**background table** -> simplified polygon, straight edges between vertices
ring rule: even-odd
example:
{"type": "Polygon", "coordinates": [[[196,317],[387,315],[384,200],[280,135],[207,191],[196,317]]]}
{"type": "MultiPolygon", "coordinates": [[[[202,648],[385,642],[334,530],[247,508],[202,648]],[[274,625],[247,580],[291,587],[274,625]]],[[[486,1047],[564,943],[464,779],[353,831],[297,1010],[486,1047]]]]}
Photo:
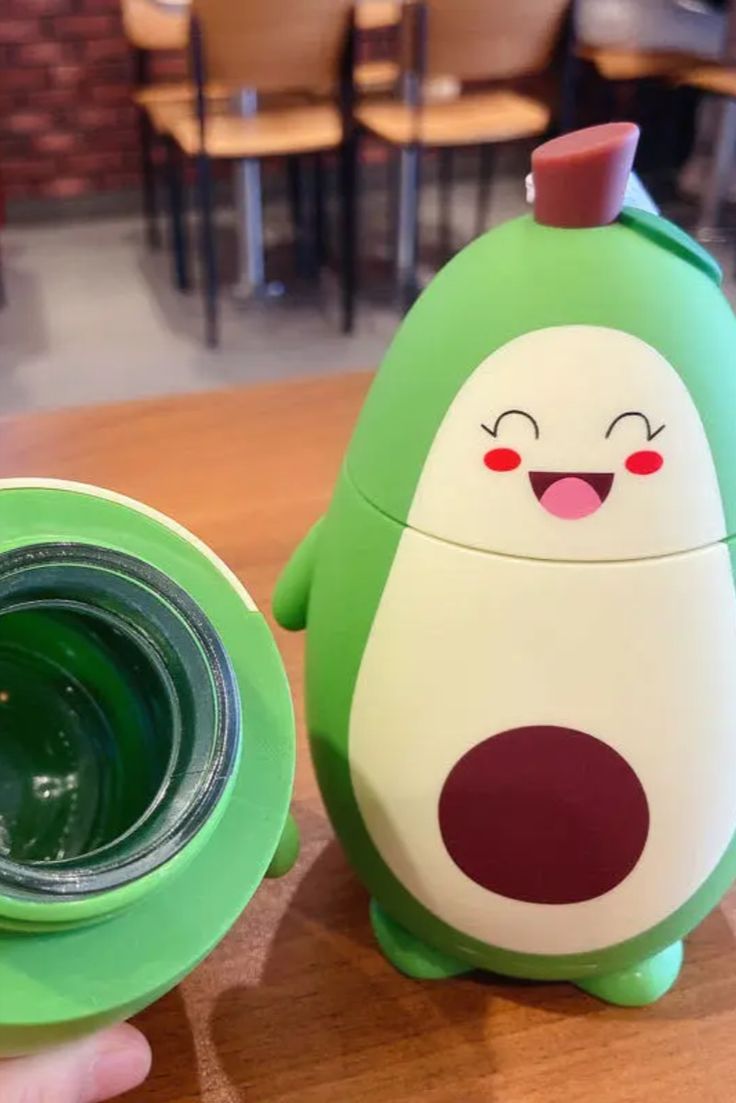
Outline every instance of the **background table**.
{"type": "MultiPolygon", "coordinates": [[[[496,1103],[730,1103],[736,1090],[736,906],[733,898],[709,917],[689,941],[681,982],[659,1005],[635,1011],[608,1008],[567,985],[520,984],[487,977],[432,984],[403,979],[379,956],[369,932],[366,896],[347,867],[322,812],[302,732],[294,807],[303,835],[303,853],[296,869],[281,881],[264,885],[238,924],[206,963],[177,989],[137,1019],[154,1047],[154,1071],[149,1085],[128,1097],[135,1103],[496,1103]]],[[[369,380],[365,375],[0,420],[0,475],[47,475],[95,482],[138,497],[174,516],[211,544],[235,569],[265,611],[278,570],[307,526],[324,510],[350,430],[369,380]]],[[[302,637],[277,633],[294,690],[301,731],[302,637]]]]}

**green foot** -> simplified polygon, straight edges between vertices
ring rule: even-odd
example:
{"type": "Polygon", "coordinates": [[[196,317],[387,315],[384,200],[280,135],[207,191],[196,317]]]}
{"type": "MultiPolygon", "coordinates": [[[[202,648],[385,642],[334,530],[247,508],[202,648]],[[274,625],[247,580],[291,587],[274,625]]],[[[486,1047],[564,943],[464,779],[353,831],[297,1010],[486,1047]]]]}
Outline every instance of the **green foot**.
{"type": "Polygon", "coordinates": [[[390,918],[374,900],[370,902],[370,919],[375,936],[384,955],[395,968],[406,975],[415,979],[428,980],[446,979],[473,971],[472,967],[462,963],[421,942],[390,918]]]}
{"type": "Polygon", "coordinates": [[[629,1007],[643,1006],[655,1002],[669,990],[679,975],[683,958],[683,949],[682,942],[676,942],[656,955],[619,972],[592,978],[588,980],[575,982],[579,988],[608,1003],[629,1007]]]}

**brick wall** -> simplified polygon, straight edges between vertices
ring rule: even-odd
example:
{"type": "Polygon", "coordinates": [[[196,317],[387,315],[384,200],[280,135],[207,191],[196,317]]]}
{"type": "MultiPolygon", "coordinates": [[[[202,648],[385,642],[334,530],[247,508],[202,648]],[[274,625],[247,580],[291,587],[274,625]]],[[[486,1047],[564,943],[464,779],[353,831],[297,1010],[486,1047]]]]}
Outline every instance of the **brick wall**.
{"type": "MultiPolygon", "coordinates": [[[[118,0],[0,0],[0,177],[6,198],[65,197],[134,187],[138,181],[137,126],[135,111],[130,101],[133,73],[130,50],[123,35],[118,0]]],[[[166,56],[156,59],[157,76],[181,76],[184,71],[184,58],[166,56]]]]}
{"type": "MultiPolygon", "coordinates": [[[[130,189],[138,186],[138,141],[136,112],[130,99],[135,74],[131,51],[122,31],[119,0],[0,0],[0,192],[7,200],[74,197],[91,193],[130,189]]],[[[150,55],[150,79],[179,80],[186,76],[187,62],[181,54],[150,55]]],[[[390,40],[379,32],[366,36],[361,47],[365,57],[378,58],[390,55],[390,40]]]]}

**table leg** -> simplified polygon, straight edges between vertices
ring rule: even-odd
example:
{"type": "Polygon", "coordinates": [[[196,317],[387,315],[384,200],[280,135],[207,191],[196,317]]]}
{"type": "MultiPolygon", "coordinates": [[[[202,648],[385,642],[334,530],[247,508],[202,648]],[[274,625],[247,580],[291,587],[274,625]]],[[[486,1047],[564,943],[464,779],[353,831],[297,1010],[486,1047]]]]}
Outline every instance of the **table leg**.
{"type": "Polygon", "coordinates": [[[697,230],[697,237],[705,241],[717,240],[720,236],[718,228],[718,217],[733,165],[736,148],[736,100],[724,98],[720,105],[720,117],[709,177],[706,186],[699,216],[697,230]]]}
{"type": "MultiPolygon", "coordinates": [[[[284,287],[279,283],[267,283],[265,276],[265,257],[263,227],[263,216],[260,160],[253,158],[247,158],[238,162],[235,168],[235,201],[237,220],[238,258],[239,275],[233,289],[233,297],[239,302],[244,303],[255,297],[280,295],[284,287]]],[[[258,108],[257,93],[249,88],[237,93],[236,107],[240,114],[246,116],[254,114],[258,108]]]]}
{"type": "Polygon", "coordinates": [[[169,198],[169,208],[171,243],[172,249],[171,256],[173,268],[174,283],[179,291],[188,291],[190,286],[189,273],[189,254],[184,175],[181,154],[173,139],[168,138],[166,144],[166,163],[169,198]]]}

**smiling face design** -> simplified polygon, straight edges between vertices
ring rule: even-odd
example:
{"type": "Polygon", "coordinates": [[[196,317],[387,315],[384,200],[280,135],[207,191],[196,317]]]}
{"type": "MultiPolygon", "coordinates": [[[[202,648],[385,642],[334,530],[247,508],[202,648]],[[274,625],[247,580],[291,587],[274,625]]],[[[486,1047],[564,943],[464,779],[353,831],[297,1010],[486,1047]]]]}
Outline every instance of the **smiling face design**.
{"type": "Polygon", "coordinates": [[[456,396],[435,437],[420,478],[408,518],[409,526],[453,543],[515,556],[567,560],[614,560],[670,554],[707,545],[725,536],[725,524],[715,469],[703,425],[687,389],[671,364],[657,350],[623,331],[593,326],[562,326],[530,332],[501,347],[478,366],[456,396]]]}

